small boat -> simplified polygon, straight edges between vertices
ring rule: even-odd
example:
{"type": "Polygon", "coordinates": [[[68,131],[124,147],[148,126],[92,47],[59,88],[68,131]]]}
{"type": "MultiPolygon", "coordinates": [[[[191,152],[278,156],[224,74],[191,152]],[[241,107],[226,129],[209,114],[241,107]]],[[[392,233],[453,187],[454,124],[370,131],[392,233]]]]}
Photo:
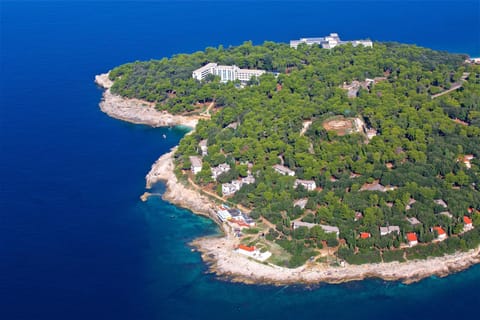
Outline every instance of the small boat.
{"type": "Polygon", "coordinates": [[[165,139],[166,139],[166,135],[164,134],[161,136],[165,139]]]}

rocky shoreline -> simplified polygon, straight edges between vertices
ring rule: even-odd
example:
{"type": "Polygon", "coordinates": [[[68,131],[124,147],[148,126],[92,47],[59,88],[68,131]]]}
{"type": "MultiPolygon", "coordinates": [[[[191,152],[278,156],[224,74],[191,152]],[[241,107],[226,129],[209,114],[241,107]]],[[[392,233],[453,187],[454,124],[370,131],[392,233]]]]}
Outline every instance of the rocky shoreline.
{"type": "Polygon", "coordinates": [[[360,265],[347,265],[343,267],[333,267],[309,264],[293,269],[285,268],[256,262],[235,253],[232,249],[232,240],[228,234],[225,238],[205,238],[194,240],[192,244],[202,253],[202,259],[208,263],[210,271],[229,281],[253,284],[271,284],[275,285],[296,284],[313,284],[326,283],[335,284],[372,278],[378,278],[389,281],[401,281],[406,284],[413,283],[434,275],[439,277],[443,277],[466,269],[475,264],[480,263],[480,248],[468,251],[440,257],[404,262],[396,262],[360,265]]]}
{"type": "Polygon", "coordinates": [[[154,103],[149,102],[136,99],[127,99],[112,93],[110,89],[114,83],[108,78],[109,72],[95,76],[95,83],[105,89],[102,100],[100,103],[100,109],[111,117],[121,120],[137,124],[143,124],[155,127],[178,126],[184,126],[192,128],[195,128],[199,120],[195,117],[189,117],[177,115],[172,115],[166,112],[156,111],[154,103]]]}
{"type": "MultiPolygon", "coordinates": [[[[250,259],[233,251],[234,246],[238,243],[238,239],[216,219],[214,203],[207,197],[192,189],[186,187],[175,177],[173,158],[175,147],[170,152],[163,155],[154,163],[146,177],[146,188],[150,189],[152,185],[160,181],[166,182],[166,190],[162,198],[181,207],[186,208],[197,214],[204,215],[216,221],[223,230],[226,235],[221,237],[208,237],[196,239],[191,243],[201,254],[202,258],[209,266],[209,270],[222,278],[230,281],[251,284],[272,284],[276,285],[295,284],[339,283],[370,278],[379,278],[384,280],[401,281],[408,284],[435,275],[441,277],[464,270],[471,266],[480,262],[480,248],[441,257],[410,261],[401,263],[397,262],[361,265],[347,265],[343,267],[333,267],[315,264],[309,264],[293,269],[286,268],[257,262],[250,259]]],[[[95,83],[106,89],[99,107],[104,112],[114,118],[133,123],[150,125],[155,127],[180,125],[195,128],[199,120],[193,117],[176,116],[163,112],[157,111],[152,103],[134,99],[126,99],[111,93],[110,89],[113,84],[105,73],[95,77],[95,83]]],[[[145,193],[142,199],[148,198],[148,193],[145,193]]]]}
{"type": "Polygon", "coordinates": [[[174,169],[173,156],[176,148],[173,148],[170,152],[163,155],[153,164],[150,171],[146,176],[146,188],[150,189],[153,184],[161,181],[166,184],[166,190],[162,197],[165,200],[171,203],[190,210],[197,214],[204,215],[213,219],[215,213],[213,204],[211,202],[208,198],[193,190],[186,187],[181,183],[178,180],[174,173],[174,169]]]}

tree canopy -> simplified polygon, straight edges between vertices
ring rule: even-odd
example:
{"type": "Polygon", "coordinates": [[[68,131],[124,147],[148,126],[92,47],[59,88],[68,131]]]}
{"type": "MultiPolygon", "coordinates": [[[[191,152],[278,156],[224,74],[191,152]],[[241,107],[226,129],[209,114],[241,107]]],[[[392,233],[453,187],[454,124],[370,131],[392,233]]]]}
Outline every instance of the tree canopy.
{"type": "MultiPolygon", "coordinates": [[[[176,113],[194,113],[199,103],[214,102],[215,110],[210,120],[200,121],[194,133],[183,138],[175,155],[178,168],[188,168],[188,156],[201,154],[198,145],[201,140],[208,139],[208,155],[203,158],[206,171],[222,162],[230,163],[234,170],[213,182],[206,176],[198,182],[216,191],[219,183],[246,176],[246,162],[256,179],[254,184],[245,185],[230,199],[254,210],[254,214],[263,217],[275,225],[270,238],[297,253],[299,240],[307,249],[309,240],[328,240],[327,236],[316,228],[299,230],[292,236],[290,222],[295,219],[338,226],[346,247],[338,253],[346,257],[354,255],[354,248],[361,248],[366,260],[377,261],[378,255],[372,253],[398,247],[400,242],[405,242],[405,232],[417,232],[421,242],[428,242],[434,237],[433,226],[441,226],[451,235],[461,233],[464,215],[473,215],[468,208],[480,209],[479,179],[480,135],[480,66],[464,63],[466,56],[395,43],[377,43],[371,48],[342,45],[329,50],[316,46],[301,45],[295,50],[285,44],[268,42],[258,46],[246,42],[240,46],[211,48],[191,54],[180,54],[168,59],[129,63],[113,69],[109,77],[114,80],[113,93],[156,102],[158,109],[176,113]],[[257,81],[241,88],[232,82],[223,83],[213,76],[200,82],[192,78],[192,71],[209,62],[267,70],[257,81]],[[379,226],[399,225],[403,233],[380,237],[379,226]],[[294,188],[295,179],[314,180],[317,186],[316,191],[307,191],[302,187],[294,188]],[[353,99],[342,86],[371,79],[368,85],[361,85],[353,99]],[[294,171],[296,177],[282,176],[273,170],[272,166],[280,163],[294,171]],[[457,83],[464,84],[459,89],[432,100],[432,95],[447,90],[457,83]],[[293,201],[305,197],[309,200],[304,210],[294,206],[293,201]],[[334,121],[351,127],[344,131],[329,127],[334,121]],[[358,232],[371,232],[371,239],[358,239],[358,232]],[[406,217],[416,217],[421,225],[410,225],[406,217]],[[367,129],[375,130],[376,136],[367,137],[367,129]],[[368,185],[382,186],[386,189],[366,189],[368,185]],[[447,208],[436,203],[439,198],[445,201],[447,208]],[[474,156],[468,164],[463,160],[469,155],[474,156]],[[355,218],[358,212],[363,218],[355,218]]],[[[401,255],[387,254],[385,260],[400,259],[401,255]]],[[[452,246],[460,246],[460,242],[452,242],[452,246]]]]}

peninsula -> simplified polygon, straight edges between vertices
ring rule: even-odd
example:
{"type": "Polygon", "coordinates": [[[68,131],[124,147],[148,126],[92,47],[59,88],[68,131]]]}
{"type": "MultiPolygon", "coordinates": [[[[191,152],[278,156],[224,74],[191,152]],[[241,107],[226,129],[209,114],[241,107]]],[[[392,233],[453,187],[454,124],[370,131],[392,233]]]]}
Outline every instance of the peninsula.
{"type": "Polygon", "coordinates": [[[159,181],[166,181],[165,200],[216,220],[225,236],[196,239],[192,244],[200,251],[212,271],[231,280],[249,283],[335,283],[372,277],[411,282],[433,275],[443,276],[480,262],[480,197],[479,193],[480,119],[480,67],[463,56],[393,43],[375,43],[371,46],[341,43],[327,50],[317,43],[293,48],[286,44],[266,42],[259,47],[247,42],[240,46],[227,48],[208,48],[203,52],[123,65],[96,77],[96,83],[106,89],[99,107],[110,116],[126,121],[154,126],[185,125],[193,129],[174,150],[160,157],[147,176],[147,188],[159,181]]]}

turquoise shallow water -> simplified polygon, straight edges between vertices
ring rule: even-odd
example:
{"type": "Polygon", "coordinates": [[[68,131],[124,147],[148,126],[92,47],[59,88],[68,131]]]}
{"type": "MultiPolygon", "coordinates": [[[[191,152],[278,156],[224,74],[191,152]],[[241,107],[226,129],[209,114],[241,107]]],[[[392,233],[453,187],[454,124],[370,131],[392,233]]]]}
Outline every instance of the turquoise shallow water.
{"type": "MultiPolygon", "coordinates": [[[[369,37],[375,40],[395,40],[480,56],[479,2],[429,1],[402,2],[393,0],[376,2],[276,1],[220,1],[78,2],[0,2],[0,319],[218,319],[222,318],[283,319],[343,319],[381,317],[393,319],[448,317],[470,318],[480,298],[477,287],[480,280],[480,266],[443,279],[432,278],[407,286],[394,282],[370,280],[340,285],[320,285],[309,288],[297,286],[280,287],[232,284],[207,273],[198,253],[187,245],[195,237],[219,233],[215,223],[155,198],[142,203],[138,197],[144,192],[145,176],[154,161],[178,142],[186,130],[138,126],[109,118],[97,109],[102,91],[93,84],[94,75],[125,62],[166,56],[179,52],[192,52],[210,45],[237,44],[250,39],[259,44],[264,40],[287,41],[294,38],[338,32],[346,39],[369,37]],[[245,20],[241,23],[231,18],[240,12],[245,20]]],[[[153,192],[162,192],[164,185],[158,184],[153,192]]]]}

